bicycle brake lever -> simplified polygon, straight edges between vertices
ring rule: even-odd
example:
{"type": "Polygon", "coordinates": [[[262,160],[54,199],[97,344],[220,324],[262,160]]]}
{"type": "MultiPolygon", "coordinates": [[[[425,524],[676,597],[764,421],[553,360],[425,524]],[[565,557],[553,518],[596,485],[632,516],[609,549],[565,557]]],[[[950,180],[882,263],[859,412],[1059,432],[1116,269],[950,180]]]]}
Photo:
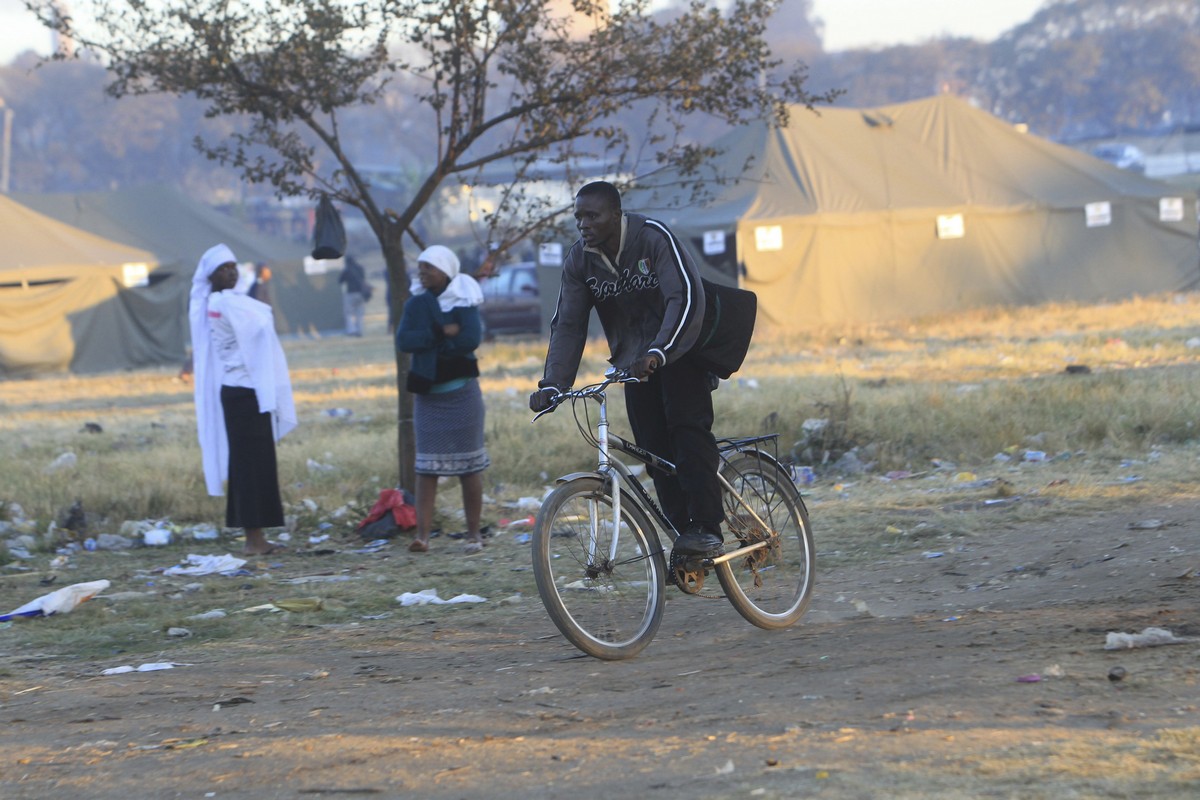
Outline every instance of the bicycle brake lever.
{"type": "Polygon", "coordinates": [[[610,382],[623,384],[630,383],[639,383],[644,381],[631,375],[629,371],[625,369],[610,368],[604,375],[610,382]]]}
{"type": "Polygon", "coordinates": [[[531,424],[543,416],[553,412],[558,408],[562,401],[563,396],[561,393],[554,396],[551,400],[551,405],[539,412],[538,411],[531,420],[531,424]]]}

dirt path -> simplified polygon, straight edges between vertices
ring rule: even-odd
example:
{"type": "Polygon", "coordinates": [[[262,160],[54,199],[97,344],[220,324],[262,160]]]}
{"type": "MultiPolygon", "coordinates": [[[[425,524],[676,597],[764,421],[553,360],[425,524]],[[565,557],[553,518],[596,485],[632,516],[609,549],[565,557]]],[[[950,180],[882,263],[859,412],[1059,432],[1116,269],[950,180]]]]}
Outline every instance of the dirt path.
{"type": "Polygon", "coordinates": [[[298,629],[297,637],[266,653],[251,641],[218,654],[197,648],[192,667],[96,678],[97,671],[20,662],[0,682],[0,798],[258,798],[332,796],[439,798],[762,797],[1195,797],[1200,791],[1200,503],[1139,508],[1122,515],[996,528],[935,557],[918,547],[869,565],[820,571],[814,605],[802,625],[773,634],[750,627],[723,601],[671,595],[658,639],[634,661],[607,664],[581,656],[557,635],[536,598],[500,609],[479,625],[391,623],[391,627],[298,629]],[[1104,650],[1107,631],[1133,632],[1160,626],[1194,643],[1120,651],[1104,650]],[[1149,519],[1165,523],[1159,530],[1130,528],[1149,519]],[[1119,682],[1108,677],[1117,666],[1126,672],[1119,682]]]}

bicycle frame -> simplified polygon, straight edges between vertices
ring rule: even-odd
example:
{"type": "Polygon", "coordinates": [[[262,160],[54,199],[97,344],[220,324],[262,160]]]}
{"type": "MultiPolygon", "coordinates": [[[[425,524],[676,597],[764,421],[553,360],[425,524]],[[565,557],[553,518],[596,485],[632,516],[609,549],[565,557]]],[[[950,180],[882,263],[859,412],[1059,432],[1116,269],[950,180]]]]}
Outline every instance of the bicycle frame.
{"type": "Polygon", "coordinates": [[[634,461],[669,474],[677,474],[675,464],[611,431],[605,391],[611,384],[630,380],[626,374],[610,373],[603,382],[551,395],[538,417],[571,400],[577,430],[599,452],[596,470],[563,475],[539,512],[533,531],[533,570],[539,593],[553,622],[568,640],[589,655],[606,660],[629,658],[641,651],[655,635],[664,612],[664,588],[674,585],[687,595],[701,595],[707,575],[714,572],[724,596],[744,619],[761,628],[774,631],[794,624],[804,612],[811,596],[814,546],[804,503],[787,469],[777,460],[777,435],[716,440],[721,463],[717,472],[729,552],[711,558],[674,552],[678,533],[632,466],[634,461]],[[594,400],[601,406],[598,421],[585,401],[581,410],[577,400],[594,400]]]}
{"type": "MultiPolygon", "coordinates": [[[[630,486],[641,507],[673,543],[679,533],[651,497],[626,464],[613,456],[611,450],[615,448],[631,456],[650,469],[659,469],[673,475],[677,471],[674,464],[612,432],[608,421],[606,389],[610,384],[633,380],[615,373],[600,383],[579,390],[560,393],[556,399],[556,405],[566,399],[594,399],[599,406],[596,440],[598,460],[597,476],[611,483],[613,526],[621,519],[622,486],[630,486]]],[[[717,440],[722,463],[728,463],[727,454],[744,452],[752,448],[758,456],[782,468],[775,456],[764,451],[757,446],[765,441],[776,442],[777,433],[761,436],[717,440]]],[[[717,477],[724,488],[763,529],[771,528],[734,488],[719,469],[717,477]]],[[[711,559],[705,559],[706,564],[715,565],[769,545],[769,541],[760,541],[711,559]]],[[[588,555],[594,560],[599,520],[590,520],[588,555]]],[[[614,527],[608,558],[615,559],[619,541],[619,527],[614,527]]],[[[558,484],[590,473],[572,473],[558,478],[558,484]]],[[[534,417],[534,421],[549,411],[544,411],[534,417]]]]}

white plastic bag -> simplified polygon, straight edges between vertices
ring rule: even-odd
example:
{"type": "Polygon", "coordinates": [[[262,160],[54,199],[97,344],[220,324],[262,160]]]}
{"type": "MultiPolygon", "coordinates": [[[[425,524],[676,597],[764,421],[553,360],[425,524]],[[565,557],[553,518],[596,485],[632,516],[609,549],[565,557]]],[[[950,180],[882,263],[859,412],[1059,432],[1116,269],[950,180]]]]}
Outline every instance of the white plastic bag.
{"type": "Polygon", "coordinates": [[[482,603],[487,599],[477,595],[461,594],[447,600],[440,598],[436,589],[432,588],[413,593],[406,592],[395,598],[403,606],[437,604],[482,603]]]}
{"type": "Polygon", "coordinates": [[[5,615],[0,615],[0,621],[7,621],[15,617],[48,616],[72,611],[80,604],[90,599],[111,585],[107,579],[70,585],[37,598],[5,615]]]}
{"type": "Polygon", "coordinates": [[[1189,643],[1193,639],[1178,637],[1169,630],[1156,627],[1146,627],[1139,633],[1108,632],[1104,649],[1111,650],[1130,649],[1189,643]]]}

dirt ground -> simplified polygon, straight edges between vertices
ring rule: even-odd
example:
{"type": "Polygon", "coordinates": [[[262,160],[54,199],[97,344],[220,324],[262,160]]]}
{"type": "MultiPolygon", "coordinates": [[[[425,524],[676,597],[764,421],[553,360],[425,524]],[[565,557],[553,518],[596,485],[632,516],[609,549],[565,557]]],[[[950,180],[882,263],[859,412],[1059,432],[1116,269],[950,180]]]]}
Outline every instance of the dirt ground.
{"type": "MultiPolygon", "coordinates": [[[[217,654],[197,647],[189,667],[102,677],[100,667],[17,661],[0,683],[0,798],[275,798],[321,796],[420,798],[661,798],[1200,797],[1200,501],[1135,508],[1124,514],[1010,526],[999,516],[993,534],[962,541],[937,557],[919,545],[866,566],[821,567],[811,612],[792,630],[768,633],[746,624],[725,601],[670,594],[662,628],[653,644],[635,660],[608,664],[582,656],[559,636],[536,598],[496,609],[484,622],[458,623],[453,612],[432,623],[306,629],[269,651],[248,641],[217,654]],[[1191,643],[1116,651],[1104,649],[1108,631],[1135,632],[1162,627],[1191,643]]],[[[817,528],[819,552],[836,550],[817,528]]]]}

